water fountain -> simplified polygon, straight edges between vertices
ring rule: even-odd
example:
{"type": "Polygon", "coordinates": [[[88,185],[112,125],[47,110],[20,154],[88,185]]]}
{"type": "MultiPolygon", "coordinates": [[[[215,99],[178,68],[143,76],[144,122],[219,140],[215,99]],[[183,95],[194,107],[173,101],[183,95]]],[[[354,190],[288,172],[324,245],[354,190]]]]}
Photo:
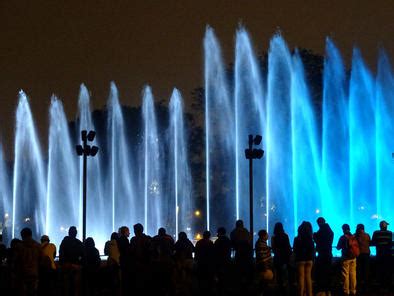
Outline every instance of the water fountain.
{"type": "Polygon", "coordinates": [[[16,237],[24,225],[32,227],[36,236],[47,232],[57,244],[71,223],[81,228],[81,169],[74,148],[78,141],[82,129],[95,130],[99,124],[95,145],[100,147],[100,153],[88,163],[88,216],[87,235],[95,237],[97,244],[101,246],[110,234],[121,226],[142,222],[148,234],[154,235],[158,227],[165,226],[174,236],[180,231],[186,231],[193,237],[196,223],[194,214],[197,196],[205,194],[205,209],[199,209],[198,215],[206,220],[205,227],[214,232],[219,225],[231,229],[236,219],[243,219],[248,225],[248,166],[244,154],[248,134],[262,134],[265,157],[255,163],[255,229],[267,228],[271,232],[275,222],[282,221],[290,235],[294,236],[298,225],[304,220],[314,221],[318,216],[324,216],[338,236],[341,223],[349,223],[354,230],[356,223],[364,223],[368,232],[376,228],[381,219],[392,220],[394,167],[391,157],[393,148],[394,78],[388,58],[384,52],[380,52],[376,75],[367,68],[358,49],[354,49],[351,70],[348,75],[338,50],[331,39],[327,39],[320,102],[312,98],[310,82],[305,74],[301,53],[296,50],[291,52],[280,34],[275,35],[270,42],[266,67],[261,67],[246,29],[241,28],[236,32],[235,65],[229,72],[224,64],[219,43],[212,28],[208,27],[204,38],[205,80],[204,112],[205,144],[205,180],[198,184],[193,183],[192,177],[187,125],[183,113],[182,99],[179,91],[173,91],[167,111],[168,119],[158,119],[151,88],[145,87],[142,95],[141,128],[135,137],[129,136],[135,128],[129,124],[121,106],[116,85],[111,83],[107,107],[100,122],[94,122],[90,108],[90,94],[84,85],[80,87],[78,117],[72,130],[66,119],[61,101],[53,96],[50,109],[48,152],[47,160],[43,157],[26,95],[21,91],[16,116],[15,152],[12,171],[5,163],[0,148],[0,209],[12,226],[10,232],[16,237]],[[196,187],[204,187],[204,192],[198,192],[196,187]]]}

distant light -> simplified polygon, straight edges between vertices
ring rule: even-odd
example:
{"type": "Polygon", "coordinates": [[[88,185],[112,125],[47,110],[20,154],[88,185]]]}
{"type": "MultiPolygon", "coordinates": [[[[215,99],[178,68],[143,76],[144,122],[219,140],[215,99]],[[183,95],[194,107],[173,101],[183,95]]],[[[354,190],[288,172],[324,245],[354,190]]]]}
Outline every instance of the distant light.
{"type": "Polygon", "coordinates": [[[371,216],[372,217],[370,218],[375,220],[379,218],[380,217],[376,214],[374,214],[371,216]]]}
{"type": "Polygon", "coordinates": [[[187,227],[186,229],[187,231],[191,231],[191,227],[187,227]]]}
{"type": "Polygon", "coordinates": [[[317,214],[319,214],[320,213],[320,209],[316,209],[315,212],[317,214]]]}
{"type": "Polygon", "coordinates": [[[176,209],[176,214],[180,213],[179,212],[179,206],[177,206],[176,209]]]}
{"type": "Polygon", "coordinates": [[[196,233],[195,238],[196,240],[200,240],[202,237],[203,236],[199,233],[196,233]]]}
{"type": "Polygon", "coordinates": [[[7,213],[5,213],[4,216],[5,219],[8,219],[9,218],[9,214],[7,213]]]}
{"type": "Polygon", "coordinates": [[[159,184],[158,182],[154,180],[149,187],[150,189],[150,193],[152,194],[156,194],[158,195],[160,191],[159,188],[159,184]]]}
{"type": "Polygon", "coordinates": [[[24,220],[24,222],[27,222],[25,223],[30,222],[30,217],[26,217],[24,220]]]}
{"type": "Polygon", "coordinates": [[[62,232],[66,231],[66,228],[62,226],[60,228],[61,233],[62,232]]]}
{"type": "Polygon", "coordinates": [[[200,217],[201,213],[199,210],[196,210],[194,213],[194,214],[196,217],[200,217]]]}
{"type": "Polygon", "coordinates": [[[365,207],[362,205],[361,207],[360,205],[358,209],[361,210],[365,210],[365,207]]]}

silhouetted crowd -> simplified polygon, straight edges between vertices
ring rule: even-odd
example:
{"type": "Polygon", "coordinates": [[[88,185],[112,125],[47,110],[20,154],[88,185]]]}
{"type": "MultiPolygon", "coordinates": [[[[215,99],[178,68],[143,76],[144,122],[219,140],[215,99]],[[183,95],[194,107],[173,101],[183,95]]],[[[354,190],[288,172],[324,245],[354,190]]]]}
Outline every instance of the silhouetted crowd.
{"type": "Polygon", "coordinates": [[[254,245],[252,236],[245,227],[242,220],[237,221],[235,227],[228,236],[225,228],[221,227],[217,230],[217,238],[213,240],[209,231],[204,232],[201,239],[194,245],[185,232],[179,232],[177,242],[161,227],[155,237],[146,236],[142,224],[135,224],[133,228],[134,236],[130,239],[130,229],[126,226],[120,227],[118,232],[112,233],[104,248],[106,259],[101,259],[93,238],[89,237],[83,242],[77,239],[77,228],[72,225],[60,245],[58,261],[56,248],[47,235],[42,235],[40,244],[33,239],[31,229],[25,228],[20,232],[21,240],[14,238],[8,248],[0,241],[0,257],[1,261],[0,280],[0,289],[1,295],[140,295],[330,295],[338,294],[349,295],[363,294],[372,295],[394,295],[393,286],[393,271],[394,261],[392,232],[388,230],[389,222],[380,221],[380,229],[375,231],[371,237],[364,229],[364,225],[358,224],[355,233],[352,233],[348,224],[342,226],[343,234],[338,241],[336,247],[342,254],[340,259],[334,257],[332,252],[334,233],[323,217],[317,219],[318,231],[313,232],[312,223],[303,221],[300,225],[292,247],[282,223],[276,223],[268,245],[269,235],[266,230],[258,230],[258,238],[254,245]],[[370,246],[376,246],[376,257],[370,257],[370,246]]]}

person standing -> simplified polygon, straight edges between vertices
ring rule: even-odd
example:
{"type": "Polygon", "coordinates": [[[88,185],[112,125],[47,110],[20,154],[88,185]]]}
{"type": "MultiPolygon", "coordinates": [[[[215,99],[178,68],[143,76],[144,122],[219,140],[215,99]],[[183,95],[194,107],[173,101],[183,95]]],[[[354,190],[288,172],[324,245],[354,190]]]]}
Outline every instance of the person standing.
{"type": "Polygon", "coordinates": [[[359,244],[360,254],[357,258],[357,276],[360,288],[361,286],[363,290],[367,288],[369,271],[370,251],[370,245],[371,239],[369,234],[365,232],[364,224],[357,224],[355,236],[359,244]]]}
{"type": "Polygon", "coordinates": [[[313,238],[312,226],[310,222],[303,221],[298,229],[298,235],[294,238],[293,250],[295,257],[297,268],[298,295],[301,296],[305,295],[309,296],[313,296],[312,287],[312,274],[311,274],[315,252],[313,238]]]}
{"type": "Polygon", "coordinates": [[[56,266],[54,260],[56,256],[56,246],[52,243],[50,243],[50,238],[46,235],[41,236],[41,247],[43,259],[42,261],[40,286],[40,294],[45,295],[53,295],[54,290],[55,286],[56,276],[56,266]]]}
{"type": "Polygon", "coordinates": [[[330,286],[331,278],[332,252],[332,246],[333,242],[334,234],[329,225],[323,217],[319,217],[316,222],[317,222],[319,229],[318,231],[314,233],[313,238],[316,245],[317,257],[315,261],[315,277],[318,291],[323,293],[329,294],[331,289],[330,286]]]}
{"type": "Polygon", "coordinates": [[[41,248],[39,243],[32,239],[32,230],[29,228],[22,228],[21,233],[22,242],[16,246],[15,258],[16,278],[17,288],[20,293],[19,295],[28,296],[26,295],[33,296],[37,295],[38,290],[39,278],[39,271],[40,265],[42,261],[42,253],[41,248]]]}
{"type": "Polygon", "coordinates": [[[376,253],[377,277],[381,287],[387,290],[391,283],[391,254],[392,236],[392,232],[387,229],[389,224],[389,223],[383,220],[379,223],[380,229],[374,232],[372,238],[371,245],[376,247],[376,253]]]}
{"type": "Polygon", "coordinates": [[[80,294],[81,286],[81,275],[82,261],[84,254],[84,248],[82,242],[76,238],[77,234],[77,230],[75,226],[71,226],[68,232],[68,236],[65,236],[60,245],[59,252],[59,262],[61,266],[64,278],[64,287],[65,295],[73,295],[77,296],[80,294]]]}
{"type": "Polygon", "coordinates": [[[210,293],[212,292],[214,276],[214,243],[210,240],[211,234],[209,231],[204,231],[203,238],[199,240],[196,244],[195,249],[195,258],[197,265],[197,275],[199,283],[200,291],[201,295],[211,295],[210,293]]]}
{"type": "Polygon", "coordinates": [[[288,294],[288,270],[291,253],[292,253],[289,238],[285,231],[282,223],[277,222],[274,227],[274,234],[271,239],[271,245],[274,256],[274,262],[275,276],[276,280],[279,290],[279,294],[288,294]]]}
{"type": "Polygon", "coordinates": [[[356,295],[356,286],[357,282],[356,269],[356,259],[357,255],[354,250],[355,246],[354,244],[358,244],[357,241],[350,231],[350,227],[347,223],[342,225],[343,235],[339,239],[337,246],[337,250],[341,250],[342,256],[342,269],[341,269],[343,284],[343,291],[345,295],[350,295],[348,294],[356,295]]]}

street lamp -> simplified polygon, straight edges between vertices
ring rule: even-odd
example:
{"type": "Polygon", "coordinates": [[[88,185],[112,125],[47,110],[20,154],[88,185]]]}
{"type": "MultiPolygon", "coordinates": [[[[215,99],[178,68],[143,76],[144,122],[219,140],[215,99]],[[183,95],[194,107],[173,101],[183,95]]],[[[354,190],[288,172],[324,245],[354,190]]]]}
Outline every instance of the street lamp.
{"type": "Polygon", "coordinates": [[[76,151],[78,156],[83,156],[83,181],[82,179],[83,185],[83,210],[82,233],[82,237],[84,242],[86,238],[86,205],[87,185],[87,157],[90,156],[94,157],[97,153],[99,149],[97,146],[91,146],[87,144],[88,141],[92,142],[95,138],[96,132],[92,130],[88,132],[85,130],[81,130],[82,145],[76,145],[76,151]]]}
{"type": "Polygon", "coordinates": [[[257,146],[261,144],[262,139],[262,135],[256,135],[254,138],[253,135],[249,135],[248,138],[248,142],[249,148],[245,150],[245,155],[246,159],[249,159],[249,188],[250,196],[249,200],[250,206],[250,230],[252,237],[252,244],[253,242],[254,233],[253,228],[253,159],[260,159],[262,158],[264,154],[264,150],[260,149],[253,149],[253,145],[257,146]]]}

